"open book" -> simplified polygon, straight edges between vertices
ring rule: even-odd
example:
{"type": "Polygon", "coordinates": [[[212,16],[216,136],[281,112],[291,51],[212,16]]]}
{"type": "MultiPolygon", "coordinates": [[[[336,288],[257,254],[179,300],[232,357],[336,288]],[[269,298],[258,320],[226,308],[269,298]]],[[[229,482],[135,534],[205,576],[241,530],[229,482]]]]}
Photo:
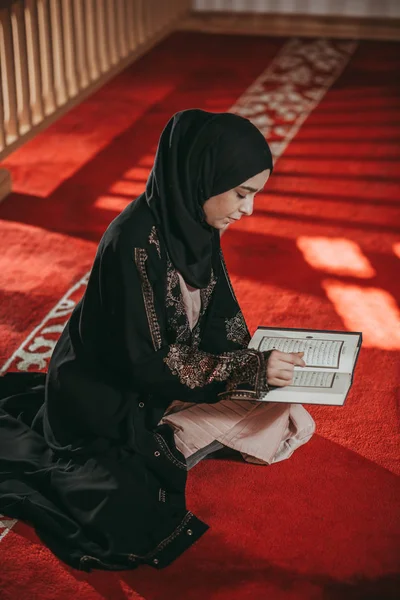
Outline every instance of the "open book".
{"type": "Polygon", "coordinates": [[[294,366],[293,384],[282,387],[272,387],[271,391],[263,397],[261,401],[292,403],[333,405],[340,406],[344,404],[352,383],[355,368],[362,342],[362,332],[357,332],[267,327],[259,327],[254,334],[249,344],[249,348],[265,351],[275,349],[285,352],[304,352],[303,358],[306,367],[294,366]]]}

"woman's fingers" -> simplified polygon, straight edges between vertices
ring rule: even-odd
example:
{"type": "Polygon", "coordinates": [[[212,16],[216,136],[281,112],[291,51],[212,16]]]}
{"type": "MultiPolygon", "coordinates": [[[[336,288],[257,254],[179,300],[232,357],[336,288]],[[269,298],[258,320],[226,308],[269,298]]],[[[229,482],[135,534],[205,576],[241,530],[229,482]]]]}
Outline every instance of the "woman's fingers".
{"type": "Polygon", "coordinates": [[[305,366],[305,362],[301,356],[304,355],[304,352],[294,353],[286,353],[280,352],[281,357],[280,355],[278,358],[279,361],[294,365],[301,366],[305,366]]]}
{"type": "Polygon", "coordinates": [[[275,377],[286,381],[291,381],[293,378],[294,371],[293,370],[289,370],[281,369],[275,374],[274,375],[275,377]]]}
{"type": "Polygon", "coordinates": [[[270,379],[268,379],[268,384],[270,385],[282,387],[291,385],[292,384],[292,380],[288,380],[275,377],[270,379]]]}
{"type": "Polygon", "coordinates": [[[283,370],[282,369],[268,373],[267,371],[267,382],[272,385],[279,386],[290,385],[293,381],[293,370],[283,370]]]}
{"type": "Polygon", "coordinates": [[[305,361],[300,357],[304,354],[303,352],[295,353],[285,353],[274,349],[269,358],[267,366],[267,382],[272,385],[281,386],[291,385],[293,383],[294,371],[294,365],[305,366],[305,361]]]}

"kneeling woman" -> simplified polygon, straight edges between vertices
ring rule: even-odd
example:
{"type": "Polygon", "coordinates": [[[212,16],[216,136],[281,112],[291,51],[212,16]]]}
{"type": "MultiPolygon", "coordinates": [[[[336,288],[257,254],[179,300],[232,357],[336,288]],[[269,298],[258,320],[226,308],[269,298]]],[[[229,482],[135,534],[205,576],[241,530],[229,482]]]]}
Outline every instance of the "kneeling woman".
{"type": "Polygon", "coordinates": [[[72,314],[54,350],[47,374],[7,374],[0,382],[0,509],[5,515],[26,520],[57,556],[76,568],[128,569],[144,563],[160,568],[166,566],[198,539],[209,527],[186,508],[185,488],[188,469],[210,452],[226,447],[238,451],[245,460],[267,464],[289,457],[294,448],[311,438],[315,424],[304,408],[255,402],[271,386],[290,384],[294,363],[303,364],[300,356],[248,350],[249,333],[229,280],[220,247],[220,233],[232,222],[251,213],[255,193],[264,187],[272,170],[271,152],[262,134],[247,120],[229,113],[217,114],[191,109],[175,115],[163,131],[145,193],[127,207],[109,226],[99,245],[86,291],[72,314]],[[238,401],[233,399],[238,390],[249,399],[238,401]]]}

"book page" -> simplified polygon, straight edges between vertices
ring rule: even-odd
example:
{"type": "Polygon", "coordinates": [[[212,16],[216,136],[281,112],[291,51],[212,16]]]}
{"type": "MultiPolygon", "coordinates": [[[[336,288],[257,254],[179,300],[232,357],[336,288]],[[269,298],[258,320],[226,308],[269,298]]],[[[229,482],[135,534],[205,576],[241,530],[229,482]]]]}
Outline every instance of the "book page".
{"type": "Polygon", "coordinates": [[[259,345],[259,350],[264,351],[274,349],[287,353],[292,352],[304,352],[303,359],[308,367],[321,367],[339,369],[340,353],[344,342],[340,340],[308,339],[303,339],[287,337],[270,337],[264,336],[259,345]]]}
{"type": "MultiPolygon", "coordinates": [[[[347,373],[329,372],[315,371],[311,381],[305,378],[310,374],[305,372],[301,374],[301,385],[294,386],[274,387],[267,393],[261,397],[258,401],[264,402],[293,403],[321,405],[332,405],[341,406],[343,405],[351,385],[351,375],[347,373]],[[322,375],[320,379],[317,378],[322,375]],[[305,385],[307,383],[312,385],[305,385]]],[[[233,392],[232,399],[236,399],[243,400],[243,395],[236,398],[233,392]]]]}
{"type": "Polygon", "coordinates": [[[321,371],[294,371],[293,382],[290,386],[284,386],[288,388],[299,387],[327,388],[332,388],[336,374],[331,372],[321,371]]]}
{"type": "Polygon", "coordinates": [[[273,402],[311,404],[334,405],[343,405],[345,399],[351,384],[351,374],[332,372],[323,372],[319,371],[312,373],[299,373],[301,379],[296,381],[302,385],[293,385],[275,388],[261,398],[261,401],[273,402]],[[311,374],[311,381],[307,378],[311,374]]]}

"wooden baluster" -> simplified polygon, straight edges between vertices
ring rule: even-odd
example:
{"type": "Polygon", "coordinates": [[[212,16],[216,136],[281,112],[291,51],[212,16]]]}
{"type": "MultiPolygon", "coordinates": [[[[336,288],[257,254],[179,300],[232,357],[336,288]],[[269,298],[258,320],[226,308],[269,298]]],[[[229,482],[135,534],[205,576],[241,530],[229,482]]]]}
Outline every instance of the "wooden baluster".
{"type": "Polygon", "coordinates": [[[135,4],[135,17],[137,37],[139,46],[142,45],[146,38],[144,18],[143,9],[143,0],[134,0],[135,4]]]}
{"type": "Polygon", "coordinates": [[[89,71],[89,75],[92,82],[97,79],[99,75],[99,65],[98,50],[96,40],[96,20],[95,18],[96,4],[95,0],[85,0],[85,6],[86,38],[87,60],[89,71]]]}
{"type": "Polygon", "coordinates": [[[154,32],[154,14],[152,14],[152,0],[148,0],[143,3],[144,22],[146,34],[146,41],[151,37],[154,32]]]}
{"type": "Polygon", "coordinates": [[[1,76],[3,91],[3,102],[4,120],[5,142],[7,146],[16,140],[18,136],[17,99],[15,77],[15,61],[12,37],[11,14],[10,8],[5,8],[0,10],[0,21],[1,29],[0,48],[1,76]]]}
{"type": "Polygon", "coordinates": [[[114,0],[107,0],[106,5],[106,22],[107,26],[106,31],[106,35],[108,38],[109,56],[111,65],[115,65],[119,59],[117,44],[117,42],[115,4],[114,0]]]}
{"type": "Polygon", "coordinates": [[[14,65],[15,71],[16,92],[17,98],[17,113],[19,134],[22,135],[31,129],[32,121],[30,102],[30,95],[26,38],[24,12],[24,8],[22,2],[15,2],[11,8],[11,17],[13,42],[15,61],[14,65]]]}
{"type": "Polygon", "coordinates": [[[32,123],[34,125],[42,121],[44,113],[42,91],[42,83],[40,61],[39,31],[38,22],[37,4],[36,0],[25,0],[25,20],[27,48],[27,56],[29,76],[30,100],[32,123]]]}
{"type": "Polygon", "coordinates": [[[66,103],[68,97],[67,92],[65,74],[64,45],[60,0],[50,0],[50,17],[51,29],[50,33],[53,41],[53,63],[54,75],[55,93],[57,106],[61,106],[66,103]]]}
{"type": "Polygon", "coordinates": [[[110,59],[108,41],[106,21],[107,18],[106,5],[107,0],[97,0],[96,5],[96,37],[97,53],[99,60],[100,69],[102,73],[106,72],[109,68],[111,62],[110,59]]]}
{"type": "Polygon", "coordinates": [[[74,0],[73,8],[74,12],[75,37],[76,49],[76,59],[79,89],[85,89],[89,82],[89,78],[87,65],[86,44],[85,37],[86,33],[85,22],[85,15],[83,7],[82,0],[74,0]]]}
{"type": "MultiPolygon", "coordinates": [[[[162,3],[162,28],[165,28],[168,22],[169,17],[169,13],[171,12],[171,5],[168,3],[163,2],[165,3],[162,3]]],[[[174,6],[173,5],[172,11],[174,12],[176,11],[176,7],[174,6]]]]}
{"type": "Polygon", "coordinates": [[[115,0],[116,23],[117,46],[119,57],[124,58],[128,53],[128,49],[126,29],[125,0],[115,0]]]}
{"type": "Polygon", "coordinates": [[[126,13],[127,33],[128,45],[130,53],[134,52],[137,46],[137,37],[135,27],[135,17],[134,0],[126,0],[126,13]]]}
{"type": "Polygon", "coordinates": [[[143,12],[143,25],[145,33],[145,39],[146,43],[147,41],[151,36],[152,32],[151,23],[151,19],[150,10],[151,0],[142,0],[143,12]]]}
{"type": "Polygon", "coordinates": [[[54,86],[54,78],[52,56],[52,40],[50,23],[49,6],[48,0],[38,0],[37,6],[38,12],[39,40],[42,86],[42,95],[45,115],[52,114],[56,108],[54,86]]]}
{"type": "Polygon", "coordinates": [[[67,89],[69,98],[72,98],[77,95],[79,88],[77,78],[78,69],[77,69],[76,46],[74,21],[73,8],[72,3],[68,0],[62,0],[62,21],[64,46],[65,74],[67,89]]]}
{"type": "Polygon", "coordinates": [[[4,111],[3,92],[3,88],[1,80],[0,81],[0,153],[3,151],[6,145],[6,135],[4,125],[4,111]]]}

